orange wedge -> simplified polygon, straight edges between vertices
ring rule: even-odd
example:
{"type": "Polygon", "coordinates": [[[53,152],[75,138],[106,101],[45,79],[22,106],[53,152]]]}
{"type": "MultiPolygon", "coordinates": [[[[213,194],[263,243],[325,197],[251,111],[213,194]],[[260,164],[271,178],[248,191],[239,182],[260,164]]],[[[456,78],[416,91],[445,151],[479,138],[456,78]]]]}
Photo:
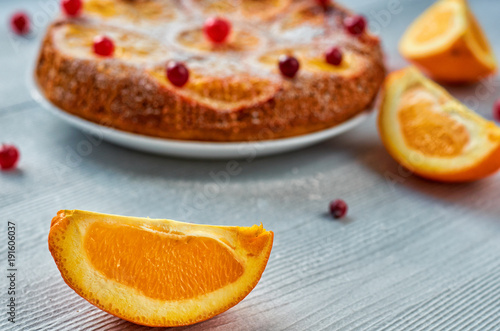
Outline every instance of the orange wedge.
{"type": "Polygon", "coordinates": [[[49,235],[49,248],[65,282],[78,294],[97,307],[120,318],[142,325],[167,327],[193,324],[210,318],[227,310],[243,299],[257,284],[266,266],[273,244],[273,233],[265,230],[262,226],[242,227],[198,225],[165,220],[116,216],[75,210],[61,211],[53,218],[49,235]]]}
{"type": "Polygon", "coordinates": [[[466,83],[475,82],[495,72],[497,68],[497,64],[491,48],[482,30],[468,5],[466,0],[440,0],[423,13],[408,29],[403,36],[399,46],[401,54],[420,68],[432,78],[439,81],[451,83],[466,83]]]}
{"type": "Polygon", "coordinates": [[[492,122],[487,121],[452,97],[440,86],[424,77],[416,68],[411,67],[393,73],[387,77],[383,99],[379,115],[379,129],[383,143],[394,159],[407,168],[420,176],[438,181],[451,182],[461,182],[477,180],[492,174],[500,169],[500,129],[492,122]]]}

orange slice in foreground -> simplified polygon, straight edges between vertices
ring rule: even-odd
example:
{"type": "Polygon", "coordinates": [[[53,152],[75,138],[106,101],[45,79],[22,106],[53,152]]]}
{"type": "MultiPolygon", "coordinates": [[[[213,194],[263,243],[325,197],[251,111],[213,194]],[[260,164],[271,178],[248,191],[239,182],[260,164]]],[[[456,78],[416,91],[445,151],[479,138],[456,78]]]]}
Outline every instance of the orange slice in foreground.
{"type": "Polygon", "coordinates": [[[440,0],[423,13],[408,29],[403,36],[399,46],[401,54],[420,68],[435,80],[452,83],[462,83],[475,82],[495,72],[497,68],[495,57],[485,35],[469,7],[466,0],[440,0]]]}
{"type": "Polygon", "coordinates": [[[150,326],[177,326],[193,324],[210,318],[227,310],[243,299],[256,286],[267,264],[273,243],[273,233],[265,230],[262,226],[242,227],[198,225],[165,220],[116,216],[75,210],[63,210],[53,218],[49,235],[49,248],[65,282],[78,294],[94,305],[111,314],[135,323],[150,326]]]}
{"type": "Polygon", "coordinates": [[[401,164],[420,176],[439,181],[452,182],[473,181],[490,175],[500,169],[500,129],[492,122],[487,121],[448,94],[442,87],[424,77],[416,68],[411,67],[393,73],[387,77],[383,99],[379,115],[379,130],[384,144],[391,155],[401,164]]]}

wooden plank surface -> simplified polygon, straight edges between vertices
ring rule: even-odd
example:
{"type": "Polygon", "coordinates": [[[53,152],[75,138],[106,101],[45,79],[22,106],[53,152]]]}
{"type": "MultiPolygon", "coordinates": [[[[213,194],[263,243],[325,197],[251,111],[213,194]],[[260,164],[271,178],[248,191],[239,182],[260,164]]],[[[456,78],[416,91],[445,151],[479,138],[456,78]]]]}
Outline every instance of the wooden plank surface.
{"type": "MultiPolygon", "coordinates": [[[[161,157],[136,152],[91,139],[44,111],[30,98],[26,86],[26,72],[45,24],[43,13],[50,13],[52,1],[4,1],[0,2],[0,21],[5,22],[14,9],[25,8],[39,18],[34,36],[28,39],[13,38],[5,24],[0,24],[0,142],[13,142],[21,148],[22,158],[19,171],[0,174],[0,262],[3,274],[7,275],[7,221],[17,224],[17,322],[13,325],[7,321],[4,303],[0,320],[0,330],[148,330],[109,315],[87,303],[64,284],[47,248],[47,236],[51,219],[59,209],[82,209],[117,214],[169,218],[200,223],[243,226],[261,222],[275,233],[275,243],[268,267],[256,289],[238,305],[222,315],[184,330],[500,330],[500,175],[472,184],[446,185],[427,182],[403,172],[384,150],[378,138],[374,117],[354,130],[335,139],[305,150],[251,161],[238,161],[243,171],[228,182],[217,186],[217,193],[207,197],[201,193],[207,187],[217,185],[210,174],[224,170],[227,161],[194,161],[161,157]],[[341,222],[331,220],[327,214],[328,201],[339,197],[346,199],[350,208],[349,218],[341,222]],[[79,148],[90,141],[92,147],[89,155],[79,155],[79,148]]],[[[405,65],[397,52],[397,42],[405,28],[431,1],[401,1],[399,13],[384,19],[379,15],[388,5],[388,1],[353,1],[341,1],[366,14],[382,35],[390,69],[405,65]]],[[[491,120],[491,104],[500,94],[499,76],[478,85],[451,89],[454,94],[491,120]]],[[[500,55],[499,2],[494,0],[473,0],[471,4],[493,43],[496,53],[500,55]]],[[[0,290],[2,304],[7,300],[7,280],[3,275],[0,290]]]]}

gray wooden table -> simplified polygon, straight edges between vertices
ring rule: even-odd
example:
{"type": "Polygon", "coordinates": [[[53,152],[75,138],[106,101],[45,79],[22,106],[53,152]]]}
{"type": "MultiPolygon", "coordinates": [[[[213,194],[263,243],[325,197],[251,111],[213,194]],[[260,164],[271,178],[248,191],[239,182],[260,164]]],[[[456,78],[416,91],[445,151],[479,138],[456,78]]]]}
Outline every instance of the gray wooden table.
{"type": "MultiPolygon", "coordinates": [[[[242,172],[217,188],[218,193],[207,197],[198,193],[214,182],[210,173],[224,170],[227,161],[195,161],[155,156],[132,151],[103,142],[93,141],[40,108],[29,96],[25,83],[26,71],[37,43],[54,9],[55,0],[25,1],[3,0],[0,4],[0,78],[0,142],[13,142],[21,149],[22,159],[18,171],[0,174],[0,280],[0,330],[144,330],[148,329],[110,316],[89,304],[64,284],[47,248],[47,236],[51,219],[59,209],[82,209],[117,214],[166,218],[202,223],[246,226],[261,222],[275,233],[275,243],[268,266],[258,286],[245,300],[225,313],[205,322],[185,329],[199,330],[500,330],[500,175],[471,184],[447,185],[428,182],[407,174],[390,158],[380,143],[373,118],[354,130],[328,142],[297,152],[240,163],[242,172]],[[7,322],[7,221],[15,222],[17,235],[16,324],[7,322]],[[8,33],[7,18],[17,8],[25,8],[35,17],[34,38],[18,38],[8,33]],[[331,220],[327,213],[328,202],[336,198],[344,198],[350,206],[349,218],[341,222],[331,220]],[[91,153],[79,153],[79,148],[91,142],[91,153]]],[[[398,13],[386,15],[390,1],[352,1],[343,1],[367,15],[382,36],[390,69],[402,67],[405,63],[397,53],[397,43],[406,25],[432,1],[400,1],[398,13]]],[[[500,94],[499,76],[478,85],[451,89],[454,94],[491,120],[491,104],[500,94]]],[[[499,2],[495,0],[472,0],[471,4],[493,43],[496,53],[500,55],[499,2]]]]}

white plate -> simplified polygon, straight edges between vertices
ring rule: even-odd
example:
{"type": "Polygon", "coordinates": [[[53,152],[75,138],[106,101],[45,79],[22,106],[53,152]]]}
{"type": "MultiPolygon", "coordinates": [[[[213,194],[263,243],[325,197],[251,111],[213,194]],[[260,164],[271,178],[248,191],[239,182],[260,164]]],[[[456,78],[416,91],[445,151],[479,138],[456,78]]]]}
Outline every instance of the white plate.
{"type": "Polygon", "coordinates": [[[28,77],[28,87],[32,96],[41,106],[68,123],[82,130],[96,135],[109,142],[140,151],[171,156],[204,159],[219,159],[240,158],[259,157],[282,153],[307,147],[326,140],[352,129],[364,121],[370,115],[368,110],[341,124],[328,129],[308,134],[287,138],[273,140],[250,142],[230,142],[226,143],[212,142],[185,141],[150,137],[118,130],[96,124],[66,112],[51,103],[42,93],[33,75],[34,70],[30,70],[28,77]]]}

